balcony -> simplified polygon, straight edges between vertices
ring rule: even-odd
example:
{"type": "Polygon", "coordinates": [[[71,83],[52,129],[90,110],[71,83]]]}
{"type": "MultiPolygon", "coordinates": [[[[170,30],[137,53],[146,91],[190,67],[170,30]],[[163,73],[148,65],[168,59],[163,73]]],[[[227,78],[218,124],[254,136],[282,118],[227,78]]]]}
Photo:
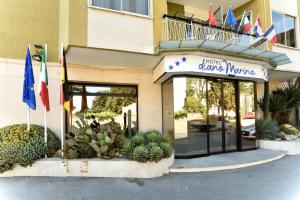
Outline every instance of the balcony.
{"type": "Polygon", "coordinates": [[[197,20],[190,18],[174,16],[164,15],[163,20],[162,40],[159,42],[158,48],[161,52],[170,50],[187,49],[198,49],[199,51],[210,52],[215,52],[226,55],[232,55],[241,57],[254,58],[260,60],[268,61],[271,65],[276,66],[288,63],[290,62],[289,58],[284,54],[268,51],[268,48],[265,37],[258,38],[249,34],[245,34],[220,27],[210,27],[206,21],[197,20]]]}

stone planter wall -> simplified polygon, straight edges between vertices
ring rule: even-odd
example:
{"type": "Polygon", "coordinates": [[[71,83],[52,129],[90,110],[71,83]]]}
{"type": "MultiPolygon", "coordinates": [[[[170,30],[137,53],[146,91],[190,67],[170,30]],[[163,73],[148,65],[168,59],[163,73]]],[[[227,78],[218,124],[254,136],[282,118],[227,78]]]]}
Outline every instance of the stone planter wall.
{"type": "Polygon", "coordinates": [[[153,162],[143,163],[139,163],[135,161],[120,159],[105,160],[101,159],[85,159],[63,160],[55,158],[43,159],[35,161],[31,167],[24,168],[20,166],[16,166],[13,170],[7,171],[0,175],[0,177],[30,176],[38,176],[61,177],[111,177],[134,178],[150,178],[159,177],[165,174],[169,173],[169,167],[173,164],[174,160],[174,156],[170,157],[171,158],[164,159],[157,163],[153,162]]]}
{"type": "Polygon", "coordinates": [[[286,141],[266,140],[259,140],[259,147],[261,148],[275,150],[285,151],[287,154],[288,155],[300,155],[300,139],[296,139],[298,140],[286,141]]]}

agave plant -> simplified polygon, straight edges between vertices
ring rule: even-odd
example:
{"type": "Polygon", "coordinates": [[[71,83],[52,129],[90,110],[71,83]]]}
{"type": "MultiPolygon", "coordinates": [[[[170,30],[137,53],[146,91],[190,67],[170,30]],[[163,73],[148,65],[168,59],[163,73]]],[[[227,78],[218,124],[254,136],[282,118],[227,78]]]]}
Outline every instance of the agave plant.
{"type": "Polygon", "coordinates": [[[256,123],[257,127],[256,134],[258,139],[268,139],[273,140],[279,137],[280,137],[279,131],[280,133],[280,128],[277,123],[277,122],[270,118],[265,118],[263,119],[258,119],[256,123]]]}
{"type": "MultiPolygon", "coordinates": [[[[269,111],[270,116],[280,124],[284,124],[289,123],[291,116],[292,110],[300,106],[300,91],[298,87],[298,83],[288,82],[290,83],[284,84],[279,88],[273,91],[269,98],[269,111]]],[[[258,102],[259,106],[263,109],[264,104],[264,100],[262,97],[258,102]]]]}

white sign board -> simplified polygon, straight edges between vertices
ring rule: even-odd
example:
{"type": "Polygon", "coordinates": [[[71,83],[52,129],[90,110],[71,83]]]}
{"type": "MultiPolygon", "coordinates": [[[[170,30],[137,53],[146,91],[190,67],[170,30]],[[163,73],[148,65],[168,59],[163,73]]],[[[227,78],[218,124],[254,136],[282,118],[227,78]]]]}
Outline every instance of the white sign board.
{"type": "Polygon", "coordinates": [[[169,55],[171,56],[166,56],[154,71],[154,77],[156,81],[164,75],[162,74],[172,74],[176,75],[185,74],[195,74],[201,76],[213,76],[226,78],[231,77],[231,78],[235,77],[239,79],[253,80],[268,81],[268,74],[267,69],[263,66],[259,64],[240,62],[223,59],[212,58],[194,55],[169,55]]]}

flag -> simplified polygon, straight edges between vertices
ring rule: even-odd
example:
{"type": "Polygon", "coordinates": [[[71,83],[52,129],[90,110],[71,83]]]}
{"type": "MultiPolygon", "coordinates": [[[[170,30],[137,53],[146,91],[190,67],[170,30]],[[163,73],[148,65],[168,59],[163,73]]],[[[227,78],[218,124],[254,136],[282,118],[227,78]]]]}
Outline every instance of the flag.
{"type": "Polygon", "coordinates": [[[83,85],[82,97],[81,108],[81,112],[86,112],[88,108],[87,101],[86,91],[86,87],[84,86],[83,85]]]}
{"type": "Polygon", "coordinates": [[[275,30],[274,25],[271,25],[263,35],[266,39],[267,38],[268,41],[272,42],[272,44],[277,43],[277,38],[275,30]]]}
{"type": "Polygon", "coordinates": [[[209,15],[209,24],[215,26],[219,25],[217,24],[217,20],[215,16],[214,15],[211,4],[210,2],[209,15]]]}
{"type": "Polygon", "coordinates": [[[30,53],[30,49],[28,46],[27,52],[25,64],[24,80],[23,87],[23,102],[27,104],[32,110],[36,110],[36,100],[34,90],[34,78],[32,66],[32,62],[30,53]]]}
{"type": "Polygon", "coordinates": [[[68,82],[67,69],[65,53],[64,48],[62,48],[62,52],[60,61],[61,67],[61,79],[60,96],[60,104],[64,106],[65,110],[68,110],[66,111],[70,112],[70,99],[68,93],[68,82]]]}
{"type": "Polygon", "coordinates": [[[232,30],[234,30],[237,23],[236,19],[232,10],[231,9],[230,7],[228,10],[224,24],[226,25],[227,24],[231,25],[232,30]]]}
{"type": "Polygon", "coordinates": [[[39,85],[38,92],[41,98],[41,100],[43,104],[46,109],[47,112],[50,111],[49,95],[48,90],[48,77],[46,65],[46,59],[47,51],[45,47],[42,54],[42,58],[40,70],[39,85]]]}
{"type": "Polygon", "coordinates": [[[245,11],[244,13],[241,21],[237,32],[240,32],[240,30],[244,30],[243,31],[244,34],[248,34],[251,28],[251,24],[247,16],[246,15],[245,11]]]}
{"type": "Polygon", "coordinates": [[[256,37],[261,37],[263,34],[262,28],[261,21],[259,17],[260,16],[258,16],[253,28],[254,32],[256,33],[256,37]]]}

